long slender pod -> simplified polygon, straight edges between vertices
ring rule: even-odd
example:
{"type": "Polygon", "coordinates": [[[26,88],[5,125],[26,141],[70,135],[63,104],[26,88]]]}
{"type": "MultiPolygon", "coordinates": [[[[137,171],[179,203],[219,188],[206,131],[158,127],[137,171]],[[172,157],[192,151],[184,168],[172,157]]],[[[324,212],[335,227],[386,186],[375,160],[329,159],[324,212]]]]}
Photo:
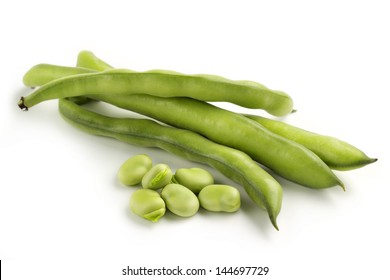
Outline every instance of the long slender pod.
{"type": "Polygon", "coordinates": [[[135,72],[130,70],[114,69],[101,72],[80,74],[63,77],[44,84],[39,88],[30,94],[20,99],[18,103],[19,107],[25,110],[46,100],[78,96],[84,96],[93,93],[97,94],[128,95],[142,93],[163,97],[173,97],[178,96],[189,97],[203,101],[230,102],[248,108],[261,108],[274,115],[279,116],[285,115],[291,112],[293,104],[291,97],[284,93],[279,91],[271,90],[260,84],[248,81],[235,81],[212,75],[187,75],[171,71],[157,70],[142,72],[135,72]]]}
{"type": "Polygon", "coordinates": [[[247,117],[257,122],[269,130],[288,139],[303,145],[315,153],[331,168],[337,170],[350,170],[362,167],[373,162],[377,161],[377,159],[368,157],[365,153],[356,147],[346,142],[334,137],[319,134],[296,127],[281,121],[273,120],[264,117],[253,115],[244,115],[247,117]]]}
{"type": "Polygon", "coordinates": [[[91,134],[109,137],[135,145],[147,147],[157,147],[190,160],[207,164],[219,171],[227,177],[242,185],[249,196],[257,205],[265,207],[268,213],[270,219],[275,228],[278,229],[276,219],[280,211],[282,202],[282,189],[279,183],[246,154],[238,150],[215,143],[196,133],[187,130],[170,127],[159,124],[154,121],[145,119],[117,118],[113,118],[89,111],[66,99],[59,100],[59,110],[64,119],[80,129],[91,134]]]}
{"type": "Polygon", "coordinates": [[[98,94],[89,97],[144,115],[173,126],[194,131],[218,143],[243,151],[255,160],[287,179],[309,188],[327,188],[339,185],[343,188],[343,184],[324,162],[313,152],[301,145],[271,132],[255,122],[241,115],[218,107],[208,103],[189,98],[177,97],[165,98],[143,94],[135,94],[126,96],[120,95],[98,94]]]}

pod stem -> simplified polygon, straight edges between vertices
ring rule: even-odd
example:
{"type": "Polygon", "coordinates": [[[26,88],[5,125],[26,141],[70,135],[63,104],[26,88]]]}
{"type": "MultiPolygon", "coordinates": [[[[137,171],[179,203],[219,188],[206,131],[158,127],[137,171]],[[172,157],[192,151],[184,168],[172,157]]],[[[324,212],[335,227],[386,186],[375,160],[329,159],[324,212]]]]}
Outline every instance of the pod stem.
{"type": "Polygon", "coordinates": [[[24,101],[24,97],[22,96],[18,102],[18,105],[20,109],[24,111],[28,111],[28,107],[25,105],[24,101]]]}

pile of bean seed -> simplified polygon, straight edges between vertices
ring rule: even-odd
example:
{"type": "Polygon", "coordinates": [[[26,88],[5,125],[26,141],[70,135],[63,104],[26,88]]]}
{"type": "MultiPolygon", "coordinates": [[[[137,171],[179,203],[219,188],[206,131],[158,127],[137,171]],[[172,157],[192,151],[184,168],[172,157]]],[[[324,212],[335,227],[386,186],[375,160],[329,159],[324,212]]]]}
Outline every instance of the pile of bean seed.
{"type": "MultiPolygon", "coordinates": [[[[257,115],[244,115],[221,108],[211,102],[229,102],[246,108],[261,109],[276,117],[287,115],[293,111],[293,101],[289,95],[281,91],[270,89],[263,85],[253,81],[236,81],[213,75],[188,75],[172,71],[158,70],[140,72],[124,69],[115,69],[89,51],[81,51],[78,56],[76,67],[40,64],[34,66],[22,77],[25,85],[36,89],[28,95],[19,99],[18,106],[25,111],[42,102],[53,99],[59,99],[59,112],[66,121],[89,134],[113,138],[136,146],[156,147],[189,160],[209,165],[224,175],[242,186],[255,204],[266,210],[273,227],[278,228],[276,220],[282,207],[283,190],[278,180],[272,174],[276,174],[300,185],[314,189],[322,189],[337,186],[345,188],[343,183],[333,170],[345,171],[363,167],[376,161],[354,146],[337,138],[318,134],[285,123],[281,121],[257,115]],[[99,101],[149,117],[144,119],[128,117],[124,118],[115,118],[88,109],[83,105],[92,101],[99,101]]],[[[148,171],[158,172],[154,174],[145,173],[141,178],[143,189],[134,193],[133,204],[133,211],[145,217],[150,215],[151,221],[162,214],[162,208],[153,209],[158,212],[152,214],[143,208],[147,196],[166,207],[174,213],[189,215],[171,194],[175,192],[182,193],[183,188],[177,187],[188,183],[165,182],[153,177],[167,166],[156,165],[148,171]],[[156,181],[162,193],[153,193],[156,181]]],[[[214,196],[219,190],[211,190],[202,195],[204,188],[199,193],[197,199],[215,210],[212,206],[216,201],[214,196]]],[[[138,165],[133,172],[142,174],[148,168],[138,165]]],[[[122,174],[123,180],[132,180],[134,176],[127,177],[122,174]]],[[[175,174],[174,179],[181,176],[175,174]]]]}
{"type": "Polygon", "coordinates": [[[118,172],[119,181],[124,185],[129,186],[136,186],[141,184],[142,188],[133,192],[130,201],[130,208],[134,213],[143,218],[156,223],[165,213],[167,208],[176,215],[182,217],[190,217],[196,214],[201,207],[209,211],[218,212],[235,212],[239,209],[241,204],[239,191],[233,186],[218,184],[214,184],[214,179],[211,173],[204,169],[200,168],[179,168],[174,175],[171,169],[167,164],[160,163],[153,166],[152,159],[147,155],[141,154],[132,157],[125,161],[121,166],[118,172]]]}

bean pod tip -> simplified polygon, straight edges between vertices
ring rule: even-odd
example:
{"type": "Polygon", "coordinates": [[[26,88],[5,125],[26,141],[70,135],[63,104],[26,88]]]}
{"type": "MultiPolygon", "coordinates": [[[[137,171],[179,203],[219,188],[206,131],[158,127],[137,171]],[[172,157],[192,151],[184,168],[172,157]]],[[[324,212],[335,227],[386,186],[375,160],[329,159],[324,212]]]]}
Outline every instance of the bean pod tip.
{"type": "Polygon", "coordinates": [[[276,219],[272,219],[271,217],[271,222],[274,227],[278,232],[279,230],[279,228],[277,224],[276,219]]]}

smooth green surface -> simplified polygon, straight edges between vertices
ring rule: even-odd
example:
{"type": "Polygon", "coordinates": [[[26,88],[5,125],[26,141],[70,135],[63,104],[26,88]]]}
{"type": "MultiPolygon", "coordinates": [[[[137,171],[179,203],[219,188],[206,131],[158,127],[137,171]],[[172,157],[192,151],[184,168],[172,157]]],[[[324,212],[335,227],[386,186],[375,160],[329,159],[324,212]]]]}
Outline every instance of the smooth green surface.
{"type": "Polygon", "coordinates": [[[243,186],[251,199],[260,207],[266,209],[271,222],[277,228],[276,219],[281,209],[283,192],[279,183],[268,173],[263,169],[246,154],[241,151],[215,143],[204,137],[191,131],[165,126],[151,120],[145,119],[118,118],[108,117],[88,110],[65,99],[59,100],[59,110],[64,119],[79,129],[91,134],[109,137],[134,145],[146,147],[157,147],[179,156],[190,160],[207,164],[219,171],[227,177],[243,186]]]}
{"type": "Polygon", "coordinates": [[[168,165],[160,163],[154,166],[143,176],[142,181],[142,187],[148,189],[152,189],[156,190],[164,187],[168,184],[170,183],[172,176],[172,171],[168,165]]]}
{"type": "Polygon", "coordinates": [[[199,201],[196,195],[190,190],[182,185],[178,184],[172,184],[167,185],[162,189],[161,196],[165,202],[166,206],[170,211],[176,215],[183,217],[190,217],[194,215],[198,212],[199,208],[199,201]]]}
{"type": "MultiPolygon", "coordinates": [[[[196,131],[215,141],[241,150],[247,153],[256,160],[286,178],[299,184],[314,188],[325,188],[330,186],[339,185],[344,188],[343,184],[331,171],[318,155],[311,153],[306,149],[290,141],[286,141],[280,137],[276,137],[262,126],[257,126],[256,133],[253,133],[253,124],[251,125],[242,118],[233,113],[225,111],[209,105],[204,105],[199,102],[188,100],[172,99],[163,99],[145,96],[146,100],[136,96],[130,96],[127,101],[114,100],[122,97],[106,97],[105,100],[119,107],[136,111],[136,112],[150,116],[156,119],[172,125],[196,131]],[[200,112],[196,106],[204,107],[200,112]],[[145,106],[147,104],[154,104],[155,106],[145,106]],[[162,108],[159,113],[158,108],[162,108]],[[260,140],[256,144],[256,139],[260,140]],[[155,105],[158,107],[156,112],[155,105]],[[237,129],[243,126],[243,129],[237,129]],[[180,115],[180,119],[176,117],[180,115]],[[252,131],[247,128],[248,126],[252,131]]],[[[91,53],[87,54],[91,56],[90,60],[97,61],[104,65],[106,63],[91,53]]],[[[243,83],[260,87],[265,87],[252,81],[243,81],[243,83]]],[[[87,64],[78,65],[88,68],[96,69],[93,64],[87,64]]],[[[224,80],[224,78],[217,76],[212,76],[216,80],[224,80]]],[[[102,70],[107,70],[112,68],[108,67],[102,70]]]]}
{"type": "Polygon", "coordinates": [[[79,74],[92,73],[96,72],[96,70],[79,67],[72,67],[62,66],[47,64],[39,64],[34,66],[26,72],[23,78],[23,82],[25,86],[32,87],[36,87],[41,86],[47,83],[62,77],[75,75],[79,74]]]}
{"type": "Polygon", "coordinates": [[[152,167],[152,159],[147,155],[143,154],[141,155],[137,155],[130,158],[125,161],[120,167],[118,171],[118,178],[121,183],[128,186],[134,186],[140,184],[144,176],[152,167]]]}
{"type": "Polygon", "coordinates": [[[213,184],[214,185],[209,185],[203,188],[200,192],[198,196],[200,203],[201,207],[209,211],[218,212],[236,212],[240,208],[241,204],[241,200],[239,191],[235,188],[229,185],[213,184]]]}
{"type": "Polygon", "coordinates": [[[97,71],[105,71],[105,70],[113,68],[113,67],[96,56],[90,51],[86,50],[84,50],[79,52],[76,65],[79,67],[83,67],[93,69],[97,71]]]}
{"type": "Polygon", "coordinates": [[[214,179],[211,173],[204,169],[200,168],[179,168],[181,169],[177,169],[172,179],[173,182],[176,183],[183,185],[195,193],[199,193],[205,186],[210,185],[214,183],[214,179]]]}
{"type": "MultiPolygon", "coordinates": [[[[111,88],[104,89],[99,88],[97,92],[90,91],[88,96],[112,104],[116,106],[143,114],[170,125],[195,131],[218,143],[238,149],[243,151],[260,163],[264,165],[283,177],[301,185],[312,188],[326,188],[338,185],[344,188],[343,184],[323,161],[314,153],[303,146],[271,132],[262,126],[243,116],[191,98],[175,97],[168,98],[141,94],[112,94],[120,89],[120,85],[116,84],[111,88]],[[104,93],[97,95],[91,93],[104,93]]],[[[173,71],[155,70],[146,73],[158,75],[180,75],[173,71]]],[[[214,81],[224,81],[223,77],[213,76],[208,78],[214,81]]],[[[107,70],[117,74],[130,72],[126,70],[107,70]]],[[[100,60],[91,53],[88,53],[93,61],[100,60]]],[[[245,81],[245,85],[249,86],[257,83],[245,81]]],[[[196,78],[203,78],[208,75],[197,75],[196,78]]],[[[158,87],[166,88],[161,84],[153,84],[158,87]]],[[[62,82],[53,88],[61,87],[62,82]]],[[[79,78],[88,82],[88,78],[79,78]]],[[[93,81],[100,82],[94,77],[93,81]]],[[[80,64],[85,67],[89,64],[80,64]]],[[[49,83],[48,87],[54,86],[49,83]]],[[[143,82],[137,84],[142,86],[143,82]]],[[[139,92],[143,92],[140,87],[139,92]]],[[[77,86],[73,90],[77,90],[77,86]]]]}
{"type": "MultiPolygon", "coordinates": [[[[24,109],[29,108],[39,103],[47,100],[54,99],[77,96],[83,96],[91,94],[128,95],[142,93],[164,97],[183,96],[205,101],[217,101],[230,102],[244,107],[264,109],[271,114],[279,116],[285,115],[291,112],[293,104],[292,99],[286,94],[282,92],[271,90],[254,82],[229,80],[224,78],[211,75],[188,75],[170,71],[161,70],[141,72],[135,72],[130,70],[114,69],[110,69],[102,72],[66,76],[66,70],[63,78],[56,79],[43,85],[32,93],[22,98],[19,102],[19,106],[24,109]]],[[[30,76],[40,76],[36,73],[31,73],[30,69],[30,76]]],[[[90,61],[86,64],[93,64],[90,61]]]]}
{"type": "Polygon", "coordinates": [[[130,208],[132,212],[143,218],[153,222],[156,222],[165,214],[166,210],[165,202],[161,197],[159,193],[153,190],[147,189],[138,189],[132,193],[130,200],[130,208]]]}
{"type": "Polygon", "coordinates": [[[368,157],[365,153],[356,147],[346,142],[334,137],[319,134],[296,127],[283,122],[253,115],[244,115],[247,117],[257,122],[274,133],[301,144],[309,149],[319,156],[330,168],[337,170],[350,170],[363,167],[368,164],[375,162],[377,159],[368,157]]]}
{"type": "Polygon", "coordinates": [[[327,188],[343,184],[326,164],[314,153],[302,145],[271,132],[259,124],[241,115],[195,99],[180,97],[165,98],[143,94],[135,94],[130,96],[108,95],[92,95],[98,100],[106,102],[121,108],[136,112],[173,126],[193,131],[203,135],[213,141],[245,152],[255,160],[281,176],[287,179],[304,186],[318,189],[327,188]]]}

